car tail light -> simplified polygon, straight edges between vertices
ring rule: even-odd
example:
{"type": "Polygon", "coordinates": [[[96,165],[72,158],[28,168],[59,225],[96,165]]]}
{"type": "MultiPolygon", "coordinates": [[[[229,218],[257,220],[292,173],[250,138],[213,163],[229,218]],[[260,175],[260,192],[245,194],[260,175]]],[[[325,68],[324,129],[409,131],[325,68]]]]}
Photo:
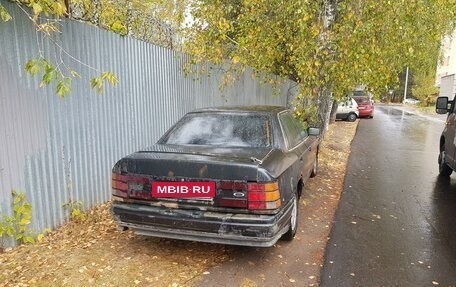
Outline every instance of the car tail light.
{"type": "Polygon", "coordinates": [[[152,197],[148,178],[143,176],[137,175],[124,175],[116,173],[112,173],[112,195],[125,198],[133,198],[150,200],[152,197]]]}
{"type": "Polygon", "coordinates": [[[275,209],[281,206],[280,192],[279,187],[277,182],[273,182],[269,183],[248,183],[248,210],[254,210],[275,209]]]}
{"type": "Polygon", "coordinates": [[[128,195],[128,189],[127,176],[116,173],[112,173],[112,194],[116,196],[123,197],[127,197],[128,195]]]}
{"type": "Polygon", "coordinates": [[[227,207],[242,208],[248,208],[247,199],[247,184],[248,183],[244,182],[222,181],[217,184],[218,189],[217,194],[216,201],[219,206],[227,207]]]}

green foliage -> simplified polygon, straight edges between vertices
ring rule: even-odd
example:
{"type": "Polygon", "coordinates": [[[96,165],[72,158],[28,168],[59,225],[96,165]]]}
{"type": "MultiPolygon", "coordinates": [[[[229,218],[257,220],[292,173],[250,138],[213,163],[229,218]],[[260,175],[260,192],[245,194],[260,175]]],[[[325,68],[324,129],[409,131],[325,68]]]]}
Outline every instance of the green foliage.
{"type": "Polygon", "coordinates": [[[415,84],[412,88],[413,95],[421,102],[421,105],[425,106],[434,105],[435,103],[437,93],[438,95],[438,90],[435,86],[435,71],[433,72],[422,72],[415,75],[415,84]]]}
{"type": "Polygon", "coordinates": [[[80,201],[68,201],[70,202],[64,204],[63,207],[65,209],[69,211],[70,215],[70,219],[77,222],[82,222],[86,220],[87,219],[87,215],[86,214],[83,210],[83,203],[80,201]]]}
{"type": "Polygon", "coordinates": [[[64,98],[66,94],[68,94],[71,90],[72,78],[70,77],[64,77],[62,80],[57,83],[56,88],[56,93],[60,98],[64,98]]]}
{"type": "Polygon", "coordinates": [[[11,15],[8,12],[0,3],[0,19],[4,22],[6,22],[12,19],[11,15]]]}
{"type": "Polygon", "coordinates": [[[314,104],[317,100],[317,96],[314,94],[309,94],[305,95],[300,93],[293,104],[294,108],[294,117],[300,121],[300,122],[304,123],[309,126],[316,126],[317,122],[317,106],[314,104]]]}
{"type": "Polygon", "coordinates": [[[242,71],[245,66],[253,67],[255,71],[271,73],[297,81],[300,85],[301,102],[296,101],[297,116],[307,118],[312,109],[306,99],[307,95],[327,95],[326,91],[331,91],[336,99],[343,97],[359,84],[365,84],[374,95],[379,95],[389,87],[397,85],[399,73],[407,66],[416,71],[427,70],[437,62],[441,37],[453,29],[456,18],[456,0],[437,0],[433,1],[421,0],[403,1],[375,0],[351,1],[307,0],[204,0],[191,2],[191,11],[195,23],[186,29],[186,51],[192,55],[195,63],[208,61],[220,64],[228,62],[231,70],[242,71]],[[329,18],[324,16],[328,10],[332,11],[329,18]]]}
{"type": "Polygon", "coordinates": [[[118,84],[118,80],[116,76],[113,73],[109,72],[103,72],[99,77],[95,77],[91,79],[91,88],[96,90],[99,93],[97,94],[101,94],[103,90],[103,86],[106,81],[113,86],[115,86],[118,84]]]}
{"type": "Polygon", "coordinates": [[[21,1],[17,1],[31,8],[34,14],[34,19],[36,20],[38,16],[42,13],[44,13],[46,17],[52,15],[56,17],[60,18],[66,15],[67,14],[66,7],[64,1],[60,0],[19,0],[21,1]]]}
{"type": "Polygon", "coordinates": [[[422,0],[408,1],[368,1],[359,2],[353,1],[338,5],[337,17],[332,29],[331,46],[335,52],[334,62],[330,64],[330,78],[335,79],[334,90],[343,94],[357,84],[361,83],[365,84],[373,90],[375,95],[384,90],[386,86],[396,86],[399,80],[397,76],[408,66],[414,71],[427,70],[436,63],[441,39],[444,34],[449,32],[452,27],[451,23],[456,19],[455,15],[456,1],[426,1],[422,0]],[[339,78],[342,73],[346,79],[339,78]]]}
{"type": "MultiPolygon", "coordinates": [[[[71,87],[73,78],[80,77],[79,73],[73,70],[69,70],[69,74],[65,76],[61,71],[57,70],[55,66],[50,63],[47,59],[42,58],[40,59],[32,59],[27,62],[25,66],[25,71],[34,76],[42,73],[40,87],[43,87],[55,82],[56,85],[55,92],[59,97],[63,98],[71,91],[71,87]]],[[[96,89],[99,94],[101,94],[103,90],[104,82],[108,81],[107,82],[113,86],[115,86],[118,84],[118,80],[114,73],[108,72],[104,72],[98,77],[94,77],[91,81],[91,88],[96,89]]]]}
{"type": "Polygon", "coordinates": [[[127,35],[128,31],[127,27],[119,21],[115,21],[111,26],[111,30],[114,32],[123,36],[127,35]]]}
{"type": "Polygon", "coordinates": [[[26,227],[30,224],[32,215],[32,207],[26,199],[25,194],[16,192],[15,190],[12,191],[13,205],[13,215],[9,216],[3,216],[0,222],[0,236],[2,239],[2,246],[3,242],[4,236],[8,236],[13,238],[19,243],[34,243],[35,241],[34,237],[29,234],[26,227]]]}
{"type": "Polygon", "coordinates": [[[55,66],[50,63],[47,59],[42,58],[40,59],[32,59],[27,62],[25,66],[25,71],[34,76],[42,73],[41,81],[39,86],[43,87],[47,86],[53,82],[57,83],[55,91],[59,97],[64,98],[71,90],[72,77],[77,77],[80,75],[74,71],[70,70],[70,76],[64,76],[61,72],[57,70],[55,66]]]}
{"type": "MultiPolygon", "coordinates": [[[[301,95],[326,95],[325,91],[332,91],[336,99],[348,94],[356,85],[365,84],[375,96],[384,93],[387,88],[398,85],[398,75],[407,65],[416,72],[428,70],[436,61],[442,36],[453,28],[456,20],[456,0],[417,0],[403,1],[381,0],[346,1],[318,0],[204,0],[198,1],[184,0],[172,1],[160,0],[134,1],[126,0],[113,1],[107,0],[74,0],[70,2],[74,16],[77,10],[81,18],[123,35],[128,33],[141,39],[173,48],[173,35],[184,22],[184,11],[191,11],[193,22],[184,30],[185,50],[194,57],[193,62],[198,63],[207,61],[217,64],[229,65],[224,84],[230,84],[234,74],[243,72],[246,67],[252,67],[257,75],[269,73],[288,78],[300,83],[301,95]]],[[[43,0],[22,0],[18,2],[33,8],[34,18],[41,14],[61,16],[66,12],[63,1],[43,0]]],[[[91,86],[100,93],[105,79],[101,76],[92,79],[91,86]]],[[[42,83],[46,84],[56,78],[62,82],[65,76],[59,77],[48,71],[42,83]]],[[[68,80],[59,86],[57,93],[62,96],[68,89],[68,80]]],[[[52,31],[52,24],[42,24],[42,31],[52,31]]]]}
{"type": "MultiPolygon", "coordinates": [[[[79,73],[67,67],[66,70],[62,70],[61,66],[67,66],[62,62],[55,65],[48,59],[44,58],[30,59],[25,66],[25,71],[33,76],[41,75],[40,87],[44,87],[54,83],[55,85],[55,92],[60,98],[64,98],[71,90],[72,83],[74,78],[80,77],[79,73]]],[[[53,32],[59,32],[55,19],[41,19],[38,22],[38,17],[43,15],[47,17],[59,18],[67,15],[65,1],[61,0],[14,0],[14,1],[31,8],[32,15],[28,15],[32,21],[37,30],[48,35],[53,32]]],[[[92,79],[91,84],[92,88],[96,88],[99,94],[103,88],[103,82],[106,81],[112,85],[116,85],[118,81],[115,75],[110,72],[102,72],[101,76],[92,79]]],[[[0,17],[3,21],[7,21],[12,18],[1,4],[0,6],[0,17]]],[[[126,27],[120,22],[114,22],[113,27],[117,32],[126,34],[126,27]]],[[[62,53],[69,54],[60,47],[62,53]]],[[[99,71],[87,65],[84,65],[93,70],[99,71]]]]}
{"type": "Polygon", "coordinates": [[[106,0],[100,0],[96,1],[88,0],[72,0],[70,4],[73,18],[89,21],[102,28],[112,31],[121,35],[129,35],[139,39],[165,47],[170,48],[174,48],[179,47],[180,43],[176,35],[184,19],[184,11],[186,7],[187,1],[149,0],[120,0],[116,1],[106,0]]]}

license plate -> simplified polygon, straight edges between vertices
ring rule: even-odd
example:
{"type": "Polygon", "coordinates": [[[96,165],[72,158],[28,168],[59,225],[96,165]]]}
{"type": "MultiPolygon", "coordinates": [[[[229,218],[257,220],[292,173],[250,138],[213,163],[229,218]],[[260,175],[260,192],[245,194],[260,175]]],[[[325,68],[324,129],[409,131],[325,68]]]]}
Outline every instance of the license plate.
{"type": "Polygon", "coordinates": [[[163,181],[165,182],[152,182],[152,196],[158,198],[183,198],[206,199],[210,199],[215,197],[216,187],[216,182],[169,182],[163,181]]]}

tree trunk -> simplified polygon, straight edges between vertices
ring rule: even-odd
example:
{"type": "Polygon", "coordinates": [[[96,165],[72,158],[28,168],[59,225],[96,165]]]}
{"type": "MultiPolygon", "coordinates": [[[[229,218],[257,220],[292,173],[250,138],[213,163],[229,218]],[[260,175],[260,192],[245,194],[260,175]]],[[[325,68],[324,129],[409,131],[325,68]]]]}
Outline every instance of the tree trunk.
{"type": "Polygon", "coordinates": [[[332,106],[330,114],[330,118],[329,123],[331,124],[335,122],[336,118],[336,116],[338,104],[337,100],[333,100],[332,106]]]}
{"type": "MultiPolygon", "coordinates": [[[[323,0],[324,9],[323,22],[325,33],[324,37],[325,45],[329,46],[330,39],[328,39],[327,35],[327,31],[331,29],[331,26],[334,22],[336,18],[337,8],[337,0],[323,0]]],[[[334,99],[331,106],[331,110],[329,114],[328,124],[331,124],[335,122],[338,102],[334,99]]],[[[328,92],[329,94],[329,89],[325,88],[328,92]]],[[[331,97],[329,97],[328,100],[329,102],[331,97]]]]}

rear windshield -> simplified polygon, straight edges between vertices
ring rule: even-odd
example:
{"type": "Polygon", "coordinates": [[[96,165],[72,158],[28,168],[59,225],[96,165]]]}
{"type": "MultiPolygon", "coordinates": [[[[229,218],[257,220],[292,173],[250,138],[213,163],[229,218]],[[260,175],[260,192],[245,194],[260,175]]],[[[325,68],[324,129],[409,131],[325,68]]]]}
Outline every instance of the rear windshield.
{"type": "Polygon", "coordinates": [[[371,104],[371,100],[367,97],[354,97],[355,101],[359,104],[371,104]]]}
{"type": "Polygon", "coordinates": [[[267,147],[271,145],[269,120],[267,116],[260,115],[217,113],[209,113],[205,114],[194,114],[186,115],[171,131],[160,143],[182,145],[209,145],[229,147],[267,147]]]}

